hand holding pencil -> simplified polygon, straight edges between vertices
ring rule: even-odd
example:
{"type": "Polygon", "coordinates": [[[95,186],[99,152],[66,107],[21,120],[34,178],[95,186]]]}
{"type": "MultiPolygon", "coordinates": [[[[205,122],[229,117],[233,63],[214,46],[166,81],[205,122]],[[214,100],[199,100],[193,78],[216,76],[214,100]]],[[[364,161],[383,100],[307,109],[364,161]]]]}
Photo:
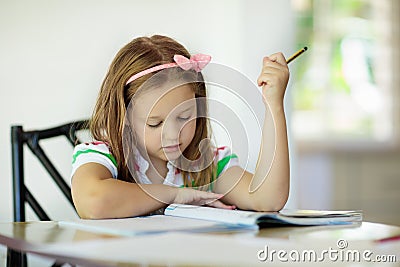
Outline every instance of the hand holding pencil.
{"type": "Polygon", "coordinates": [[[277,53],[267,57],[264,57],[263,61],[263,65],[260,76],[257,81],[258,85],[262,87],[264,102],[271,104],[283,105],[283,99],[289,77],[289,73],[288,64],[307,50],[306,46],[291,56],[286,60],[282,53],[277,53]]]}

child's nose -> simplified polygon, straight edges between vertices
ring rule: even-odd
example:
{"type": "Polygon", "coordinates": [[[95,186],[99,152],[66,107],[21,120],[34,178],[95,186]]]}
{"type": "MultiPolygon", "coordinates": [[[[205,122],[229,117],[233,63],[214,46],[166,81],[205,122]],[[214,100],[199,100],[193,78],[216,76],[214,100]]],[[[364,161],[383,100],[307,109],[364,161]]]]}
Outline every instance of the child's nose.
{"type": "Polygon", "coordinates": [[[171,121],[169,122],[164,124],[164,126],[162,130],[162,134],[163,140],[178,140],[179,138],[179,134],[181,129],[181,125],[177,123],[171,121]]]}

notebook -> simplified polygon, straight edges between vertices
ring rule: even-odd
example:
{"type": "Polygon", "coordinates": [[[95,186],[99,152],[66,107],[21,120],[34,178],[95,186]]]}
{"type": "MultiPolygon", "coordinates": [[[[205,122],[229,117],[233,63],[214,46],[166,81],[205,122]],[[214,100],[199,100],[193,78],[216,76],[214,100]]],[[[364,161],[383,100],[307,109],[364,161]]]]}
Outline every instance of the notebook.
{"type": "Polygon", "coordinates": [[[62,221],[58,222],[60,227],[64,227],[105,234],[128,236],[133,236],[153,234],[158,234],[168,232],[188,232],[192,233],[207,232],[226,232],[256,230],[260,228],[272,226],[291,225],[313,226],[314,225],[338,225],[355,224],[362,221],[362,213],[359,211],[337,211],[315,210],[283,210],[279,212],[261,212],[238,210],[228,210],[202,206],[179,204],[171,204],[165,210],[165,215],[161,215],[143,216],[131,218],[96,220],[79,219],[72,221],[62,221]]]}
{"type": "Polygon", "coordinates": [[[303,226],[328,225],[338,225],[358,223],[362,221],[362,212],[355,210],[293,210],[285,209],[278,212],[262,212],[239,210],[235,210],[219,209],[211,207],[199,206],[183,204],[170,204],[165,211],[165,215],[170,216],[198,219],[223,223],[250,226],[266,227],[273,225],[299,225],[303,226]]]}

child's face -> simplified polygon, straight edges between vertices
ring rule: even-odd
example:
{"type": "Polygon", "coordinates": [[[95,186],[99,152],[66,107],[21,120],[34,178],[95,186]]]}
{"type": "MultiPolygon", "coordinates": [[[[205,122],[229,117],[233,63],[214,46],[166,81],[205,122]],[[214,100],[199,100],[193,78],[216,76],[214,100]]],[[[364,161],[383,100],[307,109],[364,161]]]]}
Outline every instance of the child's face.
{"type": "Polygon", "coordinates": [[[148,155],[150,159],[153,163],[160,160],[165,161],[177,159],[188,146],[191,142],[194,136],[196,128],[196,118],[197,112],[195,95],[190,85],[184,85],[171,89],[166,93],[160,89],[151,90],[142,94],[135,101],[132,120],[140,150],[148,155]]]}

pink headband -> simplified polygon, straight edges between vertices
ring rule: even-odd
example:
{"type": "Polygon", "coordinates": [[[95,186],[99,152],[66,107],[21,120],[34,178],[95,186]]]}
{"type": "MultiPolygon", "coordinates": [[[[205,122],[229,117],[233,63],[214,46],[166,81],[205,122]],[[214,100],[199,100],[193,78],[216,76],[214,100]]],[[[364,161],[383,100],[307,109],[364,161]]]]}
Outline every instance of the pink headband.
{"type": "Polygon", "coordinates": [[[125,85],[127,85],[131,82],[138,78],[150,73],[160,70],[170,68],[177,66],[178,66],[184,70],[188,70],[192,69],[196,71],[196,72],[200,72],[210,61],[211,60],[211,56],[203,54],[196,54],[192,56],[189,59],[181,55],[174,55],[174,63],[168,63],[156,66],[153,67],[142,71],[136,74],[135,74],[129,78],[125,85]]]}

